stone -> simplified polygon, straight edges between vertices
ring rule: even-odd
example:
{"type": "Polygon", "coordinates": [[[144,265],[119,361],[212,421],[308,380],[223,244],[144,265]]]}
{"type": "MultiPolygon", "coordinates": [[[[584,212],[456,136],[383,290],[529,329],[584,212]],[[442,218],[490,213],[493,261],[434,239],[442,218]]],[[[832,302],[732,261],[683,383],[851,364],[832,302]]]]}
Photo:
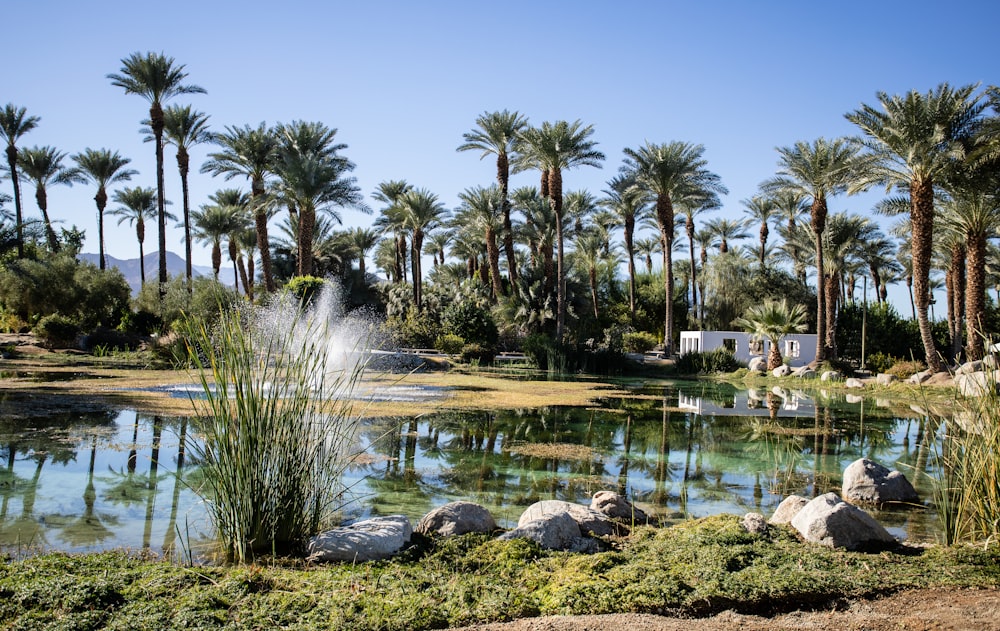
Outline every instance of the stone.
{"type": "Polygon", "coordinates": [[[929,379],[930,379],[933,373],[929,370],[925,370],[913,374],[907,379],[907,383],[918,385],[923,383],[929,379]]]}
{"type": "Polygon", "coordinates": [[[801,509],[791,521],[792,526],[809,542],[834,548],[844,548],[848,550],[873,549],[888,547],[896,543],[895,539],[865,511],[842,500],[836,494],[831,492],[813,499],[801,509]]]}
{"type": "Polygon", "coordinates": [[[767,522],[762,514],[754,512],[749,512],[741,519],[741,527],[750,534],[764,534],[768,531],[768,526],[767,522]]]}
{"type": "Polygon", "coordinates": [[[558,512],[543,515],[537,518],[518,525],[518,527],[500,536],[499,540],[510,540],[520,538],[532,540],[544,549],[555,550],[588,551],[596,550],[596,542],[591,539],[585,540],[577,523],[568,512],[558,512]]]}
{"type": "Polygon", "coordinates": [[[866,387],[863,381],[856,378],[848,378],[844,384],[846,388],[853,389],[860,389],[866,387]]]}
{"type": "Polygon", "coordinates": [[[963,364],[956,369],[954,375],[961,375],[978,372],[982,371],[984,369],[982,360],[975,360],[963,364]]]}
{"type": "Polygon", "coordinates": [[[812,368],[807,365],[806,366],[802,366],[794,370],[791,374],[792,377],[800,378],[805,379],[812,379],[816,378],[816,371],[812,368]]]}
{"type": "Polygon", "coordinates": [[[980,397],[990,393],[996,390],[997,377],[1000,373],[992,372],[979,371],[977,372],[958,374],[955,378],[955,383],[962,396],[969,397],[980,397]]]}
{"type": "Polygon", "coordinates": [[[460,535],[472,532],[479,533],[490,533],[497,529],[497,525],[493,517],[487,509],[475,503],[462,501],[455,501],[436,508],[427,513],[418,523],[416,531],[423,534],[446,536],[460,535]]]}
{"type": "Polygon", "coordinates": [[[784,365],[779,366],[772,370],[773,376],[781,378],[788,376],[792,372],[791,368],[787,365],[783,364],[784,365]]]}
{"type": "Polygon", "coordinates": [[[822,381],[841,381],[842,377],[841,373],[837,371],[829,370],[822,373],[820,379],[822,381]]]}
{"type": "Polygon", "coordinates": [[[1000,362],[998,362],[997,354],[994,351],[984,357],[982,361],[982,365],[983,369],[987,369],[992,370],[996,369],[1000,366],[1000,362]]]}
{"type": "Polygon", "coordinates": [[[850,394],[846,394],[845,397],[846,402],[850,404],[858,404],[863,402],[864,397],[860,395],[850,394]]]}
{"type": "Polygon", "coordinates": [[[522,514],[517,522],[519,527],[549,514],[566,513],[577,523],[580,530],[586,534],[597,536],[606,536],[614,534],[623,534],[624,526],[618,524],[602,513],[582,505],[558,500],[544,500],[531,505],[522,514]]]}
{"type": "Polygon", "coordinates": [[[772,516],[768,521],[768,523],[777,525],[790,523],[795,516],[810,500],[804,497],[792,494],[786,497],[779,505],[772,516]]]}
{"type": "Polygon", "coordinates": [[[752,372],[764,372],[766,369],[766,360],[762,357],[754,357],[749,361],[748,366],[748,370],[752,372]]]}
{"type": "Polygon", "coordinates": [[[895,375],[887,373],[880,373],[876,375],[876,384],[880,386],[888,386],[896,382],[897,378],[895,375]]]}
{"type": "Polygon", "coordinates": [[[890,471],[887,467],[866,458],[861,458],[850,464],[843,473],[842,494],[846,501],[880,505],[891,502],[919,502],[919,497],[906,477],[898,471],[890,471]]]}
{"type": "Polygon", "coordinates": [[[399,552],[409,541],[412,534],[412,528],[408,518],[403,515],[391,515],[360,521],[348,526],[340,527],[324,532],[310,539],[308,543],[308,558],[312,561],[340,561],[359,562],[386,559],[399,552]]]}
{"type": "Polygon", "coordinates": [[[624,496],[616,492],[610,491],[598,491],[592,498],[590,509],[614,519],[622,520],[628,524],[644,524],[649,522],[648,516],[624,496]]]}

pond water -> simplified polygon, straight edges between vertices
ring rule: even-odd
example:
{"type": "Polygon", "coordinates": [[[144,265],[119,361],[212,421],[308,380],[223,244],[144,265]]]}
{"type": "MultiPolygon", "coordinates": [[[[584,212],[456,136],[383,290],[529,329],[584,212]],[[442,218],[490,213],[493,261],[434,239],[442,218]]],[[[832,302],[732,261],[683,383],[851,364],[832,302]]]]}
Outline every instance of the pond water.
{"type": "MultiPolygon", "coordinates": [[[[891,412],[870,399],[794,391],[756,392],[694,381],[636,388],[629,397],[610,399],[593,408],[551,408],[489,412],[444,412],[412,418],[377,419],[366,424],[360,438],[364,456],[346,475],[352,501],[345,509],[345,520],[380,514],[404,513],[415,521],[432,508],[459,498],[488,506],[502,527],[513,526],[526,505],[544,498],[586,503],[598,489],[618,490],[665,520],[756,510],[769,516],[787,494],[811,496],[840,488],[842,471],[852,460],[865,456],[906,473],[926,501],[930,497],[929,480],[917,471],[933,474],[939,425],[922,413],[891,412]]],[[[202,550],[210,547],[211,533],[202,502],[192,490],[200,475],[185,443],[197,435],[198,420],[108,410],[0,421],[0,548],[8,552],[33,549],[88,551],[120,547],[168,552],[176,548],[202,550]]],[[[935,541],[940,528],[933,508],[876,512],[877,517],[895,536],[918,541],[935,541]]]]}

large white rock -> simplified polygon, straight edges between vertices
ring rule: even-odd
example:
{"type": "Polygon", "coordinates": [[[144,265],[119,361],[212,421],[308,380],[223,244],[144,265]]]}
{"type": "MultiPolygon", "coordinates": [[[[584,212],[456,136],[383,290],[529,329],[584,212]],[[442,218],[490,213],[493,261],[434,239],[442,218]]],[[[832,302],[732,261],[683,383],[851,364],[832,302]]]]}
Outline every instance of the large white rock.
{"type": "Polygon", "coordinates": [[[845,387],[851,389],[861,389],[865,387],[864,381],[856,378],[848,378],[845,382],[845,387]]]}
{"type": "Polygon", "coordinates": [[[994,371],[987,372],[981,371],[955,375],[955,382],[961,394],[966,397],[981,397],[995,390],[997,382],[1000,381],[1000,372],[994,371]]]}
{"type": "Polygon", "coordinates": [[[895,543],[895,539],[866,512],[840,499],[836,494],[831,492],[813,499],[801,509],[791,521],[792,525],[807,541],[829,547],[852,550],[882,547],[895,543]]]}
{"type": "Polygon", "coordinates": [[[933,374],[930,370],[926,370],[919,372],[915,373],[907,379],[907,383],[915,384],[918,385],[923,383],[931,378],[933,374]]]}
{"type": "Polygon", "coordinates": [[[598,491],[592,498],[590,509],[614,519],[618,519],[627,523],[644,524],[649,521],[647,515],[624,496],[614,491],[598,491]]]}
{"type": "Polygon", "coordinates": [[[792,369],[787,365],[783,364],[779,366],[772,370],[772,375],[775,377],[782,378],[787,376],[792,373],[792,369]]]}
{"type": "Polygon", "coordinates": [[[741,527],[750,534],[765,534],[768,530],[768,525],[763,515],[755,512],[746,513],[741,520],[741,527]]]}
{"type": "Polygon", "coordinates": [[[412,528],[408,518],[402,514],[390,516],[377,517],[327,531],[312,538],[308,544],[309,559],[315,561],[368,561],[388,558],[399,552],[409,541],[412,534],[412,528]]]}
{"type": "Polygon", "coordinates": [[[821,374],[820,380],[825,382],[826,381],[839,381],[842,379],[842,375],[839,371],[829,370],[825,371],[821,374]]]}
{"type": "Polygon", "coordinates": [[[897,377],[895,375],[887,373],[880,373],[876,375],[876,381],[877,385],[882,386],[888,386],[897,381],[897,377]]]}
{"type": "Polygon", "coordinates": [[[519,523],[518,527],[500,536],[501,541],[522,538],[535,541],[542,549],[583,551],[592,546],[596,547],[593,540],[584,540],[580,528],[575,520],[566,512],[546,514],[523,524],[519,523]]]}
{"type": "Polygon", "coordinates": [[[765,371],[767,363],[763,357],[758,356],[751,359],[748,364],[748,370],[752,372],[758,372],[760,373],[765,371]]]}
{"type": "Polygon", "coordinates": [[[842,494],[846,501],[875,504],[881,504],[891,502],[918,502],[919,498],[914,488],[905,476],[898,471],[890,471],[887,467],[866,458],[861,458],[850,464],[843,473],[842,494]]]}
{"type": "Polygon", "coordinates": [[[955,375],[961,375],[983,371],[983,362],[980,360],[975,360],[963,364],[955,370],[955,375]]]}
{"type": "Polygon", "coordinates": [[[522,514],[517,522],[519,528],[530,522],[551,514],[568,514],[578,525],[580,530],[586,534],[605,536],[620,533],[622,529],[621,525],[617,524],[604,514],[590,508],[578,504],[557,500],[544,500],[531,505],[522,514]]]}
{"type": "Polygon", "coordinates": [[[793,377],[805,379],[811,379],[816,378],[816,371],[808,365],[804,365],[794,370],[791,374],[792,378],[793,377]]]}
{"type": "Polygon", "coordinates": [[[436,508],[427,513],[418,523],[416,531],[423,534],[432,534],[444,536],[460,535],[472,532],[481,533],[490,533],[497,529],[497,525],[493,517],[487,509],[477,504],[463,501],[455,501],[436,508]]]}
{"type": "Polygon", "coordinates": [[[781,502],[768,522],[772,524],[788,524],[810,500],[804,497],[792,494],[788,496],[781,502]]]}

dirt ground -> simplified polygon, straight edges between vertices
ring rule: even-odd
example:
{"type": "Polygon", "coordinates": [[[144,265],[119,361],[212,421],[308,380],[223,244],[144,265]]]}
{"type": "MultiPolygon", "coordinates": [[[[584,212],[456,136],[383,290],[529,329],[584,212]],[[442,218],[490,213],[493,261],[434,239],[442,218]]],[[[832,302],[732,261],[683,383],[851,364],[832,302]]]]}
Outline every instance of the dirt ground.
{"type": "Polygon", "coordinates": [[[460,631],[602,631],[609,630],[650,631],[760,631],[777,629],[823,631],[938,631],[949,630],[990,631],[1000,630],[1000,589],[959,590],[955,589],[923,589],[900,592],[880,599],[837,602],[827,610],[783,613],[768,617],[739,614],[729,611],[705,618],[691,619],[652,615],[620,614],[585,616],[560,616],[525,619],[510,622],[463,627],[460,631]]]}

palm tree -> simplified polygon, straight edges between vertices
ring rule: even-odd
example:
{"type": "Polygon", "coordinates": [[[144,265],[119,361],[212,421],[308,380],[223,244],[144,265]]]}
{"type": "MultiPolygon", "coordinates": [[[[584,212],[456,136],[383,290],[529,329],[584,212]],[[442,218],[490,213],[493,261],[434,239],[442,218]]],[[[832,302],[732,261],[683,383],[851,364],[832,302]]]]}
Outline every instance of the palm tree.
{"type": "Polygon", "coordinates": [[[769,347],[767,366],[768,370],[772,370],[782,365],[783,361],[780,349],[780,339],[786,335],[806,331],[805,310],[802,305],[798,304],[789,305],[786,300],[776,301],[767,300],[762,304],[751,306],[747,311],[745,315],[736,321],[736,325],[741,327],[748,332],[757,340],[765,338],[769,340],[769,347]]]}
{"type": "Polygon", "coordinates": [[[421,254],[425,235],[440,225],[443,221],[447,212],[443,204],[436,195],[425,189],[414,189],[407,192],[400,197],[398,203],[399,211],[402,216],[402,226],[410,233],[411,257],[411,270],[413,282],[413,291],[414,303],[419,311],[422,307],[422,277],[421,254]]]}
{"type": "Polygon", "coordinates": [[[136,94],[149,101],[149,124],[155,140],[158,218],[159,278],[161,299],[165,295],[168,278],[166,258],[166,225],[167,215],[165,207],[163,151],[163,136],[165,123],[162,103],[170,98],[183,94],[205,93],[204,89],[195,85],[186,85],[182,83],[187,76],[183,65],[175,65],[175,60],[160,53],[149,52],[144,55],[134,53],[123,60],[120,73],[106,75],[113,85],[124,89],[126,94],[136,94]]]}
{"type": "Polygon", "coordinates": [[[94,198],[98,212],[99,268],[103,271],[106,267],[104,245],[104,211],[108,202],[107,186],[130,180],[132,175],[137,175],[137,171],[125,168],[130,160],[106,149],[94,150],[88,148],[82,153],[71,157],[77,163],[79,175],[97,185],[98,189],[94,198]]]}
{"type": "Polygon", "coordinates": [[[374,199],[387,205],[379,211],[381,215],[375,222],[375,226],[380,228],[384,233],[393,232],[396,252],[394,258],[394,282],[399,283],[405,282],[407,252],[406,235],[402,223],[402,215],[399,211],[398,203],[403,196],[414,188],[404,180],[389,180],[379,184],[373,195],[374,199]]]}
{"type": "Polygon", "coordinates": [[[446,249],[453,239],[453,235],[446,231],[439,231],[428,236],[423,253],[431,255],[435,267],[445,264],[446,254],[446,249]]]}
{"type": "Polygon", "coordinates": [[[824,289],[824,258],[822,237],[828,212],[827,201],[828,196],[845,192],[854,181],[859,167],[858,148],[847,139],[841,138],[830,140],[819,138],[811,143],[800,141],[791,147],[781,147],[777,149],[780,157],[778,175],[762,184],[761,189],[766,195],[788,195],[811,199],[810,222],[814,236],[817,271],[817,343],[816,362],[832,357],[824,340],[828,339],[826,328],[826,302],[824,289]]]}
{"type": "Polygon", "coordinates": [[[17,172],[18,156],[17,142],[22,136],[35,128],[40,121],[39,117],[27,116],[26,109],[17,107],[8,102],[0,112],[0,137],[7,142],[6,155],[14,192],[16,237],[18,258],[24,258],[23,219],[19,182],[19,177],[17,172]]]}
{"type": "Polygon", "coordinates": [[[746,223],[742,220],[733,220],[726,218],[717,218],[706,223],[705,229],[713,234],[718,240],[719,253],[724,254],[730,251],[729,245],[730,241],[734,241],[740,239],[748,238],[749,234],[745,231],[746,223]]]}
{"type": "Polygon", "coordinates": [[[757,195],[750,198],[742,200],[741,203],[744,207],[744,212],[748,217],[751,222],[755,222],[760,224],[759,238],[760,242],[759,258],[762,269],[765,264],[765,256],[769,231],[768,223],[778,216],[779,211],[776,202],[771,198],[757,195]]]}
{"type": "Polygon", "coordinates": [[[368,228],[355,227],[345,233],[345,240],[350,246],[358,258],[359,264],[359,273],[363,283],[367,283],[366,266],[366,257],[369,251],[376,246],[379,240],[379,231],[368,228]]]}
{"type": "Polygon", "coordinates": [[[659,240],[655,238],[644,238],[635,241],[636,253],[643,257],[646,266],[647,274],[652,274],[653,256],[661,248],[661,244],[659,240]]]}
{"type": "Polygon", "coordinates": [[[507,259],[508,275],[512,287],[516,287],[518,278],[516,253],[510,216],[511,205],[508,192],[510,169],[510,160],[520,133],[529,126],[527,119],[516,111],[504,110],[490,113],[485,112],[475,120],[478,128],[463,134],[464,143],[458,147],[457,151],[481,150],[480,160],[492,154],[496,156],[497,183],[502,197],[502,232],[503,244],[507,259]]]}
{"type": "Polygon", "coordinates": [[[531,266],[536,269],[540,261],[543,280],[542,287],[545,293],[551,297],[555,284],[555,264],[553,253],[556,237],[555,217],[551,206],[534,187],[520,187],[513,192],[512,197],[513,206],[525,216],[525,222],[521,229],[521,236],[528,244],[531,266]]]}
{"type": "Polygon", "coordinates": [[[876,93],[882,110],[866,105],[846,115],[847,119],[858,126],[864,134],[863,145],[870,153],[872,160],[856,188],[860,190],[873,185],[905,187],[909,192],[914,286],[918,322],[928,368],[936,372],[941,370],[942,362],[935,349],[928,309],[930,304],[929,278],[934,222],[934,206],[935,186],[943,181],[965,154],[965,148],[981,123],[981,115],[985,108],[981,98],[972,96],[977,86],[970,85],[954,89],[945,82],[924,94],[912,91],[902,96],[876,93]]]}
{"type": "Polygon", "coordinates": [[[209,154],[208,159],[201,167],[201,173],[210,173],[214,176],[222,175],[226,181],[238,176],[246,177],[251,183],[251,206],[254,216],[262,274],[266,291],[271,294],[275,291],[267,226],[269,215],[268,205],[265,201],[266,189],[266,179],[272,172],[278,142],[274,133],[262,122],[255,129],[247,125],[243,127],[226,127],[223,133],[214,135],[214,141],[221,147],[221,151],[209,154]]]}
{"type": "Polygon", "coordinates": [[[728,193],[719,176],[706,168],[707,161],[703,158],[704,146],[675,141],[664,144],[647,143],[638,149],[624,148],[625,162],[622,171],[635,175],[637,186],[655,198],[655,214],[663,242],[665,277],[665,313],[664,346],[667,355],[672,354],[673,328],[673,299],[672,255],[675,221],[674,198],[698,197],[707,200],[708,205],[717,204],[718,195],[728,193]]]}
{"type": "Polygon", "coordinates": [[[577,235],[574,243],[575,247],[572,255],[581,263],[583,268],[587,270],[592,302],[594,319],[599,318],[599,314],[597,290],[598,286],[597,279],[597,270],[602,258],[603,242],[599,234],[593,231],[583,231],[577,235]]]}
{"type": "Polygon", "coordinates": [[[134,225],[139,246],[139,255],[141,283],[145,284],[144,250],[145,226],[146,220],[155,220],[158,216],[156,196],[156,189],[139,187],[126,187],[114,193],[113,201],[121,206],[111,210],[107,214],[119,217],[118,226],[127,221],[130,225],[134,225]]]}
{"type": "Polygon", "coordinates": [[[634,179],[626,175],[617,175],[608,182],[609,188],[603,191],[607,197],[599,203],[621,219],[624,230],[624,243],[628,261],[629,281],[629,299],[630,313],[634,315],[636,307],[635,250],[634,236],[636,220],[641,218],[648,209],[645,197],[634,185],[634,179]]]}
{"type": "MultiPolygon", "coordinates": [[[[192,109],[189,105],[183,106],[169,106],[163,110],[163,125],[164,143],[175,146],[177,150],[176,158],[181,179],[186,272],[189,293],[191,291],[192,269],[189,187],[188,178],[190,167],[189,148],[197,144],[207,143],[213,141],[213,135],[208,129],[208,115],[192,109]]],[[[156,140],[151,128],[144,128],[143,132],[148,134],[146,141],[156,140]]],[[[148,126],[150,121],[144,121],[148,126]]]]}
{"type": "Polygon", "coordinates": [[[249,200],[244,192],[234,189],[223,189],[210,196],[211,204],[202,205],[200,209],[191,213],[194,240],[205,243],[211,247],[211,258],[214,276],[218,279],[221,267],[222,251],[222,240],[228,238],[233,241],[232,235],[245,225],[243,220],[249,200]]]}
{"type": "Polygon", "coordinates": [[[497,242],[497,233],[503,231],[503,214],[504,202],[501,189],[495,185],[488,188],[479,187],[469,188],[458,195],[462,202],[452,223],[456,226],[461,226],[475,233],[482,234],[486,248],[491,281],[491,298],[494,303],[503,291],[499,262],[499,250],[497,242]]]}
{"type": "Polygon", "coordinates": [[[64,184],[70,186],[76,182],[82,182],[81,177],[77,169],[63,166],[62,161],[67,155],[50,146],[40,147],[35,146],[20,151],[18,155],[18,164],[24,177],[34,183],[36,188],[35,194],[36,202],[43,216],[48,244],[51,252],[59,252],[60,244],[48,215],[47,188],[55,184],[64,184]]]}
{"type": "Polygon", "coordinates": [[[558,121],[554,123],[545,122],[539,127],[528,127],[519,134],[519,154],[516,160],[517,169],[537,168],[546,174],[547,190],[550,205],[554,214],[556,229],[557,263],[556,284],[557,303],[556,340],[561,343],[563,339],[566,311],[563,220],[563,198],[562,171],[581,166],[600,167],[605,155],[595,149],[596,143],[589,139],[593,132],[593,125],[583,127],[580,121],[572,122],[558,121]]]}
{"type": "Polygon", "coordinates": [[[698,296],[698,267],[695,261],[695,244],[696,238],[695,217],[704,212],[718,208],[718,198],[705,198],[699,195],[692,195],[675,200],[674,206],[685,225],[685,232],[688,239],[692,297],[691,302],[693,313],[697,314],[698,296]]]}

